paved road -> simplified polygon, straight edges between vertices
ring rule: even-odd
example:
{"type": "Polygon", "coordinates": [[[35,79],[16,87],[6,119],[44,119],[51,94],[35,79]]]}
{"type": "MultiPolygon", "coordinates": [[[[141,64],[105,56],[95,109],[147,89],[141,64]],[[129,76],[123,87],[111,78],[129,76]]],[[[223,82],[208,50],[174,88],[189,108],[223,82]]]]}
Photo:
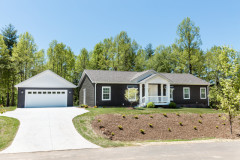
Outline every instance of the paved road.
{"type": "Polygon", "coordinates": [[[88,110],[72,107],[65,107],[63,108],[19,108],[14,111],[8,112],[2,115],[16,118],[20,120],[20,126],[17,134],[12,144],[6,149],[1,152],[0,153],[8,153],[31,152],[42,151],[61,150],[72,149],[93,148],[97,148],[99,147],[91,143],[82,137],[76,130],[73,125],[72,120],[75,116],[85,113],[88,110]]]}
{"type": "Polygon", "coordinates": [[[61,151],[41,152],[31,153],[9,154],[0,154],[0,159],[3,160],[177,160],[224,160],[240,160],[240,141],[233,141],[231,142],[222,142],[200,143],[196,143],[174,144],[145,146],[127,147],[115,148],[111,148],[89,149],[75,150],[61,151]]]}

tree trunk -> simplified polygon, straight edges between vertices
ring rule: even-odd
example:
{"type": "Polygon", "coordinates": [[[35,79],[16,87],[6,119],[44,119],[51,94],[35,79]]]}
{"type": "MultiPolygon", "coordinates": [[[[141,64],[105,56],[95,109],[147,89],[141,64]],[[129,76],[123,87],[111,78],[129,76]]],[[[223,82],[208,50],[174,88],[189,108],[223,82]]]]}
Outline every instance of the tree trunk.
{"type": "Polygon", "coordinates": [[[10,101],[9,94],[9,90],[7,93],[7,97],[6,106],[9,107],[10,101]]]}
{"type": "Polygon", "coordinates": [[[5,106],[4,97],[2,95],[2,105],[5,106]]]}
{"type": "Polygon", "coordinates": [[[232,116],[229,110],[229,117],[230,129],[232,135],[232,116]]]}

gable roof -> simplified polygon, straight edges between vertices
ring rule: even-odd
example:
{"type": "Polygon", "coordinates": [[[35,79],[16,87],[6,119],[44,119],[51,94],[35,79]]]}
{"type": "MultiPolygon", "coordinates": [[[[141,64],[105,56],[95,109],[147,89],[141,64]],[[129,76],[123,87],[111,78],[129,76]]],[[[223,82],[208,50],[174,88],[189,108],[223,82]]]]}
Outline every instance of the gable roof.
{"type": "Polygon", "coordinates": [[[50,70],[46,70],[42,72],[20,83],[14,86],[18,88],[20,87],[29,88],[76,88],[77,86],[68,81],[50,70]]]}
{"type": "Polygon", "coordinates": [[[162,77],[170,82],[170,84],[175,84],[194,85],[209,85],[209,83],[193,75],[184,73],[157,73],[157,72],[153,70],[149,70],[141,72],[125,71],[118,71],[100,70],[84,70],[84,71],[79,82],[79,87],[85,75],[87,75],[92,82],[93,83],[118,83],[137,84],[141,81],[147,78],[156,74],[162,77]]]}

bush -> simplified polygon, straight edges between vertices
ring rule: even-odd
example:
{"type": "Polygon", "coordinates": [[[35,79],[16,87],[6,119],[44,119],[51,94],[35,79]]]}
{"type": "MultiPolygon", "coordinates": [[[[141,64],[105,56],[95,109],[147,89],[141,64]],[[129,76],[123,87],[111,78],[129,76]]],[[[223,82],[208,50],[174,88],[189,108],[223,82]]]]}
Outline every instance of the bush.
{"type": "Polygon", "coordinates": [[[172,131],[171,128],[168,128],[168,131],[171,132],[172,131]]]}
{"type": "Polygon", "coordinates": [[[138,116],[134,116],[135,119],[138,119],[138,116]]]}
{"type": "Polygon", "coordinates": [[[201,120],[197,121],[201,124],[202,124],[202,121],[201,120]]]}
{"type": "Polygon", "coordinates": [[[98,122],[101,122],[101,119],[98,119],[98,122]]]}
{"type": "Polygon", "coordinates": [[[220,127],[216,126],[217,129],[220,127]]]}
{"type": "Polygon", "coordinates": [[[197,130],[197,128],[198,127],[194,126],[194,129],[197,130]]]}
{"type": "Polygon", "coordinates": [[[202,118],[203,118],[202,114],[198,115],[202,118]]]}
{"type": "Polygon", "coordinates": [[[94,108],[99,108],[96,106],[94,106],[94,108]]]}
{"type": "Polygon", "coordinates": [[[116,133],[112,132],[111,135],[114,136],[115,134],[116,133]]]}
{"type": "Polygon", "coordinates": [[[153,128],[153,125],[151,124],[149,124],[149,127],[153,128]]]}
{"type": "Polygon", "coordinates": [[[176,108],[176,103],[172,102],[170,102],[169,107],[172,108],[176,108]]]}
{"type": "Polygon", "coordinates": [[[222,123],[222,125],[226,125],[226,123],[222,123]]]}
{"type": "Polygon", "coordinates": [[[168,117],[166,113],[163,113],[163,115],[164,117],[168,117]]]}
{"type": "Polygon", "coordinates": [[[179,125],[182,126],[183,126],[182,122],[179,122],[179,125]]]}
{"type": "Polygon", "coordinates": [[[140,132],[143,134],[145,134],[145,131],[142,129],[140,129],[140,132]]]}
{"type": "Polygon", "coordinates": [[[154,108],[155,106],[156,105],[152,102],[150,102],[147,104],[147,108],[154,108]]]}
{"type": "Polygon", "coordinates": [[[126,118],[126,116],[124,115],[121,116],[124,118],[126,118]]]}
{"type": "Polygon", "coordinates": [[[221,114],[219,114],[218,117],[221,117],[221,114]]]}
{"type": "Polygon", "coordinates": [[[153,118],[152,114],[151,116],[150,114],[150,118],[153,118]]]}
{"type": "Polygon", "coordinates": [[[123,127],[120,125],[118,125],[118,128],[121,130],[123,130],[123,127]]]}
{"type": "Polygon", "coordinates": [[[178,113],[175,114],[179,117],[181,115],[178,113]]]}

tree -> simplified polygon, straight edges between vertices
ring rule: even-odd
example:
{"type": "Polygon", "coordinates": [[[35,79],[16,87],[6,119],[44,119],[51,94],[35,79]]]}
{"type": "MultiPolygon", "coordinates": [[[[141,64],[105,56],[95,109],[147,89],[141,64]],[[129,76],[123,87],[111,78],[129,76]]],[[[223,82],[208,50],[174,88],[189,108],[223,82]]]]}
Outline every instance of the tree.
{"type": "MultiPolygon", "coordinates": [[[[12,56],[12,50],[13,46],[17,44],[17,37],[18,39],[17,31],[13,25],[11,24],[10,24],[1,30],[6,47],[7,46],[9,53],[10,56],[12,56]]],[[[12,93],[11,95],[12,95],[11,105],[14,106],[15,106],[15,98],[14,100],[15,94],[15,87],[14,87],[16,79],[16,74],[15,70],[14,66],[15,67],[13,63],[11,62],[9,63],[10,67],[8,71],[9,72],[8,76],[9,74],[8,80],[9,78],[9,83],[11,83],[12,91],[11,89],[12,93]]]]}
{"type": "Polygon", "coordinates": [[[146,59],[150,59],[153,55],[154,54],[154,50],[151,43],[150,43],[145,47],[146,55],[146,59]]]}
{"type": "Polygon", "coordinates": [[[124,93],[125,99],[129,102],[130,102],[131,105],[130,106],[131,108],[133,103],[138,101],[139,97],[138,96],[138,89],[136,88],[129,88],[125,90],[125,95],[124,93]]]}
{"type": "Polygon", "coordinates": [[[199,27],[196,27],[194,23],[194,22],[191,21],[189,17],[187,17],[180,23],[177,30],[177,34],[179,37],[179,39],[177,41],[179,45],[183,52],[182,53],[185,58],[184,58],[187,63],[186,63],[188,66],[188,71],[191,75],[193,71],[194,58],[193,57],[195,54],[196,56],[197,50],[199,50],[199,46],[202,44],[199,32],[199,27]]]}
{"type": "Polygon", "coordinates": [[[222,50],[219,54],[218,58],[219,64],[219,68],[216,68],[222,73],[222,77],[219,80],[219,82],[218,87],[216,84],[214,88],[210,93],[210,98],[214,98],[215,101],[217,101],[217,107],[222,110],[228,113],[230,126],[231,134],[232,132],[232,125],[233,119],[236,115],[238,110],[239,110],[240,100],[240,92],[239,75],[238,77],[240,67],[239,63],[238,58],[236,55],[236,51],[228,47],[222,47],[221,46],[222,50]]]}
{"type": "Polygon", "coordinates": [[[86,69],[87,69],[89,65],[89,54],[86,48],[83,48],[80,52],[80,53],[77,57],[75,68],[76,71],[78,75],[81,75],[85,68],[86,69]]]}
{"type": "Polygon", "coordinates": [[[147,65],[146,60],[146,51],[142,49],[139,49],[137,52],[137,54],[135,60],[135,66],[134,70],[137,71],[144,71],[146,68],[146,63],[147,65]]]}

